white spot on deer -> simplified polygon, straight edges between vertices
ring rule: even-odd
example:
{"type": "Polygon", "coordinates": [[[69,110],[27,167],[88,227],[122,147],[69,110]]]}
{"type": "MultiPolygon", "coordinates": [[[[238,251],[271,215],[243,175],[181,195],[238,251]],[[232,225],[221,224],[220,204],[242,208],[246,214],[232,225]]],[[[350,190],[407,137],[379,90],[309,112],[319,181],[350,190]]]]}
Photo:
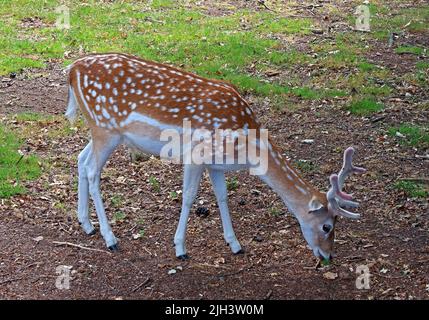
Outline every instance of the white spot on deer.
{"type": "Polygon", "coordinates": [[[113,105],[113,109],[115,113],[118,113],[118,106],[117,105],[113,105]]]}
{"type": "Polygon", "coordinates": [[[307,190],[298,185],[295,185],[295,188],[301,193],[305,195],[308,193],[307,190]]]}
{"type": "Polygon", "coordinates": [[[114,95],[115,96],[119,95],[118,94],[118,92],[117,88],[113,88],[112,91],[112,92],[114,95]]]}
{"type": "Polygon", "coordinates": [[[102,114],[106,119],[110,119],[110,115],[105,108],[102,108],[102,114]]]}

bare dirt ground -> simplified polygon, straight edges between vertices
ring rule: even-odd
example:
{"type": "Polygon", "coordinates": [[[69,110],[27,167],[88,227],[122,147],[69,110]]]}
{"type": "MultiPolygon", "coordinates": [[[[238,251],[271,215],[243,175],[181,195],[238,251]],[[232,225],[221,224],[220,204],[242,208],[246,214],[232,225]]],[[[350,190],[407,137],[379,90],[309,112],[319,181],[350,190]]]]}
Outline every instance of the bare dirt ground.
{"type": "MultiPolygon", "coordinates": [[[[156,159],[130,164],[128,153],[123,149],[118,150],[109,161],[104,171],[101,184],[107,212],[112,217],[119,210],[126,217],[113,223],[113,229],[120,242],[120,250],[117,254],[105,250],[104,242],[99,233],[93,236],[84,235],[75,218],[76,202],[77,156],[88,140],[88,132],[82,125],[68,135],[50,135],[51,131],[62,127],[63,123],[55,118],[41,125],[25,143],[31,152],[39,156],[45,169],[41,179],[27,184],[28,194],[0,200],[0,299],[310,299],[429,299],[429,213],[427,199],[411,199],[391,186],[400,178],[427,176],[429,165],[426,151],[398,145],[395,138],[386,135],[386,129],[403,121],[423,124],[428,122],[428,110],[415,107],[428,99],[427,93],[398,85],[398,91],[386,103],[385,109],[369,117],[357,117],[344,110],[342,98],[313,102],[305,101],[297,111],[272,112],[267,102],[263,102],[250,95],[246,97],[279,146],[293,163],[298,160],[310,161],[316,169],[302,174],[322,190],[327,189],[327,177],[340,169],[343,150],[352,144],[357,150],[355,162],[369,170],[366,174],[349,178],[347,188],[361,203],[362,218],[358,221],[341,220],[337,225],[336,258],[331,266],[315,269],[316,261],[300,234],[298,223],[284,207],[276,195],[258,179],[245,173],[234,174],[239,180],[238,188],[230,192],[230,209],[237,236],[246,249],[245,255],[233,256],[223,240],[220,219],[208,179],[204,181],[189,222],[187,246],[191,259],[183,263],[175,259],[172,241],[180,210],[180,199],[172,199],[169,192],[181,190],[181,167],[164,163],[156,159]],[[56,289],[56,268],[61,265],[71,266],[72,279],[69,290],[56,289]],[[356,289],[356,267],[367,265],[371,273],[369,290],[356,289]],[[195,209],[201,206],[209,208],[208,217],[197,216],[195,209]],[[150,175],[159,179],[159,190],[148,184],[150,175]],[[101,251],[92,251],[53,242],[66,242],[101,251]],[[302,139],[315,139],[312,145],[302,143],[302,139]],[[406,97],[406,92],[413,92],[413,98],[406,97]],[[177,270],[176,274],[168,274],[171,269],[177,270]],[[144,236],[135,236],[144,229],[144,236]]],[[[31,111],[57,115],[64,113],[66,102],[65,78],[58,64],[53,63],[47,69],[28,71],[14,78],[0,77],[0,114],[6,124],[17,130],[26,130],[27,123],[13,120],[12,114],[31,111]]],[[[374,62],[388,65],[398,76],[403,70],[400,58],[395,62],[389,54],[374,55],[374,62]]],[[[410,55],[406,59],[416,59],[410,55]]]]}

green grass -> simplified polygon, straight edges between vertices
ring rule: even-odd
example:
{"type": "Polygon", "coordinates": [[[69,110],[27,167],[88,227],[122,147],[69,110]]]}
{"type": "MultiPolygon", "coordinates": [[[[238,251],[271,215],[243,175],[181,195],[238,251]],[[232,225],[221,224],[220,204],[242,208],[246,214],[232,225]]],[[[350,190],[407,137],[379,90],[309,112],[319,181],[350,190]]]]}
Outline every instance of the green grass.
{"type": "Polygon", "coordinates": [[[273,208],[270,208],[270,215],[275,216],[273,217],[278,217],[282,215],[283,215],[283,211],[282,210],[275,207],[271,207],[273,208]]]}
{"type": "Polygon", "coordinates": [[[394,184],[395,189],[404,191],[407,195],[408,196],[414,198],[427,198],[429,195],[428,189],[422,184],[417,183],[410,181],[399,181],[394,184]]]}
{"type": "Polygon", "coordinates": [[[175,191],[171,191],[169,195],[170,199],[175,200],[179,199],[178,198],[178,193],[175,191]]]}
{"type": "Polygon", "coordinates": [[[34,156],[24,156],[21,160],[21,156],[18,152],[22,142],[17,136],[6,128],[0,125],[0,198],[6,198],[27,192],[23,183],[37,179],[41,174],[41,169],[38,162],[38,158],[34,156]]]}
{"type": "Polygon", "coordinates": [[[428,70],[429,72],[429,62],[427,61],[418,61],[416,64],[416,69],[419,70],[423,71],[428,70]]]}
{"type": "Polygon", "coordinates": [[[415,46],[401,46],[397,48],[396,47],[395,52],[398,54],[402,54],[407,53],[421,56],[422,55],[426,53],[426,50],[423,48],[415,46]]]}
{"type": "Polygon", "coordinates": [[[361,72],[362,71],[367,72],[372,71],[377,69],[377,66],[366,61],[363,61],[358,64],[358,67],[361,72]]]}
{"type": "MultiPolygon", "coordinates": [[[[272,12],[259,12],[251,10],[239,10],[230,15],[220,16],[209,16],[195,5],[195,9],[185,8],[175,1],[131,2],[91,2],[83,4],[79,1],[69,1],[71,29],[67,30],[60,30],[55,27],[57,1],[38,2],[26,0],[2,1],[0,8],[0,75],[30,67],[43,67],[48,60],[55,59],[69,64],[73,59],[64,59],[65,51],[76,53],[82,48],[84,52],[127,52],[144,58],[161,62],[168,62],[207,77],[229,80],[238,86],[261,95],[278,94],[283,89],[280,83],[264,83],[259,79],[248,76],[245,69],[255,61],[266,66],[272,65],[285,67],[305,60],[305,56],[296,52],[283,50],[283,44],[278,40],[274,39],[273,35],[305,34],[310,32],[313,20],[305,18],[299,19],[282,18],[272,12]],[[40,17],[43,27],[29,28],[24,26],[21,20],[30,17],[40,17]]],[[[309,96],[298,92],[298,96],[309,96]]],[[[289,91],[294,95],[294,90],[289,91]]]]}
{"type": "Polygon", "coordinates": [[[404,138],[397,137],[400,139],[400,143],[403,144],[412,146],[417,147],[429,147],[429,126],[426,127],[409,124],[402,124],[398,127],[393,127],[388,130],[389,134],[395,137],[397,132],[406,137],[404,138]]]}
{"type": "Polygon", "coordinates": [[[229,191],[234,191],[238,189],[239,183],[237,177],[233,176],[235,177],[227,178],[226,183],[228,192],[229,191]]]}
{"type": "Polygon", "coordinates": [[[120,211],[116,211],[113,215],[113,222],[121,222],[125,220],[126,218],[126,214],[124,212],[120,211]]]}
{"type": "Polygon", "coordinates": [[[398,33],[402,33],[404,28],[408,31],[420,33],[421,32],[426,32],[429,28],[429,5],[423,5],[419,7],[403,9],[388,12],[389,14],[382,12],[376,16],[372,16],[371,23],[372,36],[381,40],[387,40],[392,32],[398,33]]]}
{"type": "Polygon", "coordinates": [[[349,111],[353,114],[363,116],[372,114],[381,110],[385,107],[384,106],[383,104],[376,101],[375,99],[371,98],[364,98],[362,99],[353,101],[349,107],[349,111]]]}
{"type": "Polygon", "coordinates": [[[116,208],[118,208],[122,206],[124,201],[123,197],[120,195],[115,195],[110,198],[111,205],[116,208]]]}
{"type": "Polygon", "coordinates": [[[320,168],[315,164],[313,162],[309,161],[308,161],[299,160],[295,162],[295,166],[302,172],[304,172],[309,173],[314,172],[320,168]]]}
{"type": "Polygon", "coordinates": [[[149,181],[149,183],[154,191],[156,192],[160,192],[160,190],[161,190],[159,181],[156,177],[152,176],[150,176],[149,181]]]}
{"type": "Polygon", "coordinates": [[[53,120],[54,117],[51,115],[45,115],[40,113],[34,112],[25,112],[23,113],[19,113],[14,116],[15,120],[19,122],[33,122],[46,123],[53,120]]]}

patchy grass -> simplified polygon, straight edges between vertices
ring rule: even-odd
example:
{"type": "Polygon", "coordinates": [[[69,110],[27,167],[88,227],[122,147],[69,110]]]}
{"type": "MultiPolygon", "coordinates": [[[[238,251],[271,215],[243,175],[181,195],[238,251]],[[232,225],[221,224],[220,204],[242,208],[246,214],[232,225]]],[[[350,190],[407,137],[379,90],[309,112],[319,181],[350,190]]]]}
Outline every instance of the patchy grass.
{"type": "Polygon", "coordinates": [[[282,18],[273,13],[241,10],[227,16],[208,16],[197,7],[184,9],[179,3],[173,1],[131,2],[96,2],[82,3],[78,1],[71,1],[67,3],[71,13],[70,30],[61,30],[55,27],[57,1],[36,2],[27,0],[19,0],[13,3],[7,0],[0,8],[0,16],[3,20],[0,24],[0,75],[30,67],[43,67],[46,61],[52,59],[69,64],[73,59],[65,59],[65,52],[76,54],[82,50],[86,52],[110,52],[114,51],[127,52],[148,59],[177,65],[206,77],[223,79],[232,82],[238,86],[261,95],[277,94],[284,91],[280,83],[263,83],[258,79],[248,76],[245,69],[255,61],[265,66],[286,66],[305,61],[305,55],[292,51],[285,51],[277,36],[310,33],[313,21],[307,18],[297,19],[282,18]],[[28,22],[28,17],[38,22],[34,26],[34,21],[28,22]]]}
{"type": "Polygon", "coordinates": [[[408,54],[412,54],[420,56],[425,54],[426,53],[426,49],[420,47],[414,46],[401,46],[395,49],[395,53],[399,54],[403,54],[407,53],[408,54]]]}
{"type": "Polygon", "coordinates": [[[310,161],[299,160],[295,162],[295,166],[302,172],[309,173],[317,171],[319,168],[317,165],[310,161]]]}
{"type": "Polygon", "coordinates": [[[123,206],[124,200],[122,196],[120,195],[113,195],[110,199],[111,205],[116,208],[119,208],[123,206]]]}
{"type": "Polygon", "coordinates": [[[358,68],[360,71],[367,72],[377,70],[378,66],[375,65],[366,61],[363,61],[358,64],[358,68]]]}
{"type": "Polygon", "coordinates": [[[416,69],[419,70],[423,71],[425,70],[429,70],[429,62],[427,61],[418,61],[416,64],[416,69]]]}
{"type": "Polygon", "coordinates": [[[45,123],[50,121],[54,118],[53,117],[52,115],[44,115],[40,113],[34,112],[26,112],[22,113],[19,113],[14,116],[14,119],[19,122],[34,122],[45,123]]]}
{"type": "Polygon", "coordinates": [[[22,143],[22,142],[14,133],[9,131],[6,127],[0,125],[0,198],[5,198],[13,196],[13,195],[25,193],[26,190],[24,184],[25,182],[37,179],[41,174],[41,169],[38,162],[38,158],[34,156],[27,156],[21,157],[18,151],[22,143]]]}
{"type": "Polygon", "coordinates": [[[20,135],[23,138],[29,138],[34,137],[34,133],[37,132],[44,131],[48,132],[48,138],[53,139],[55,138],[68,136],[74,134],[76,131],[86,127],[82,118],[75,122],[74,127],[71,127],[67,119],[60,115],[56,116],[33,112],[26,112],[24,113],[19,113],[13,116],[13,119],[19,124],[24,124],[19,128],[21,128],[20,135]]]}
{"type": "Polygon", "coordinates": [[[149,183],[153,190],[158,193],[161,189],[159,180],[154,176],[150,176],[149,181],[149,183]]]}
{"type": "Polygon", "coordinates": [[[382,40],[387,40],[391,33],[401,33],[405,27],[408,31],[415,32],[426,32],[429,28],[429,5],[424,5],[417,8],[408,8],[395,11],[393,16],[391,10],[387,13],[380,12],[375,16],[373,15],[371,22],[372,35],[376,38],[382,40]]]}
{"type": "Polygon", "coordinates": [[[349,111],[353,114],[363,116],[372,114],[381,110],[385,107],[384,106],[383,104],[376,101],[375,99],[371,98],[364,98],[362,99],[353,101],[349,107],[349,111]]]}
{"type": "Polygon", "coordinates": [[[427,198],[429,195],[429,193],[426,187],[422,184],[410,181],[399,181],[394,184],[394,188],[398,190],[404,191],[407,195],[408,196],[414,198],[427,198]]]}
{"type": "Polygon", "coordinates": [[[124,221],[126,218],[126,214],[124,212],[120,211],[116,211],[113,215],[112,223],[116,223],[124,221]]]}
{"type": "Polygon", "coordinates": [[[238,189],[239,183],[237,177],[233,176],[234,177],[228,178],[226,180],[227,190],[230,191],[234,191],[238,189]]]}
{"type": "Polygon", "coordinates": [[[418,126],[410,124],[402,124],[398,127],[393,127],[388,130],[389,134],[398,138],[401,144],[409,145],[416,147],[429,147],[429,127],[418,126]],[[398,137],[397,132],[399,132],[405,138],[398,137]]]}

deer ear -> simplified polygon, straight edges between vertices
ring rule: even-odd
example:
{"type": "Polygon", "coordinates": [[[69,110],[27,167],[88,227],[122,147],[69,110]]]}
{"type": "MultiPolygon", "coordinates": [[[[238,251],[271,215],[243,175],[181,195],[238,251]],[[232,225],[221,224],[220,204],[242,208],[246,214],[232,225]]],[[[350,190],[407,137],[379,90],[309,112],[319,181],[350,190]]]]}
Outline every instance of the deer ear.
{"type": "Polygon", "coordinates": [[[323,205],[317,198],[313,197],[310,201],[308,205],[309,207],[309,212],[311,213],[319,210],[324,207],[323,206],[323,205]]]}

